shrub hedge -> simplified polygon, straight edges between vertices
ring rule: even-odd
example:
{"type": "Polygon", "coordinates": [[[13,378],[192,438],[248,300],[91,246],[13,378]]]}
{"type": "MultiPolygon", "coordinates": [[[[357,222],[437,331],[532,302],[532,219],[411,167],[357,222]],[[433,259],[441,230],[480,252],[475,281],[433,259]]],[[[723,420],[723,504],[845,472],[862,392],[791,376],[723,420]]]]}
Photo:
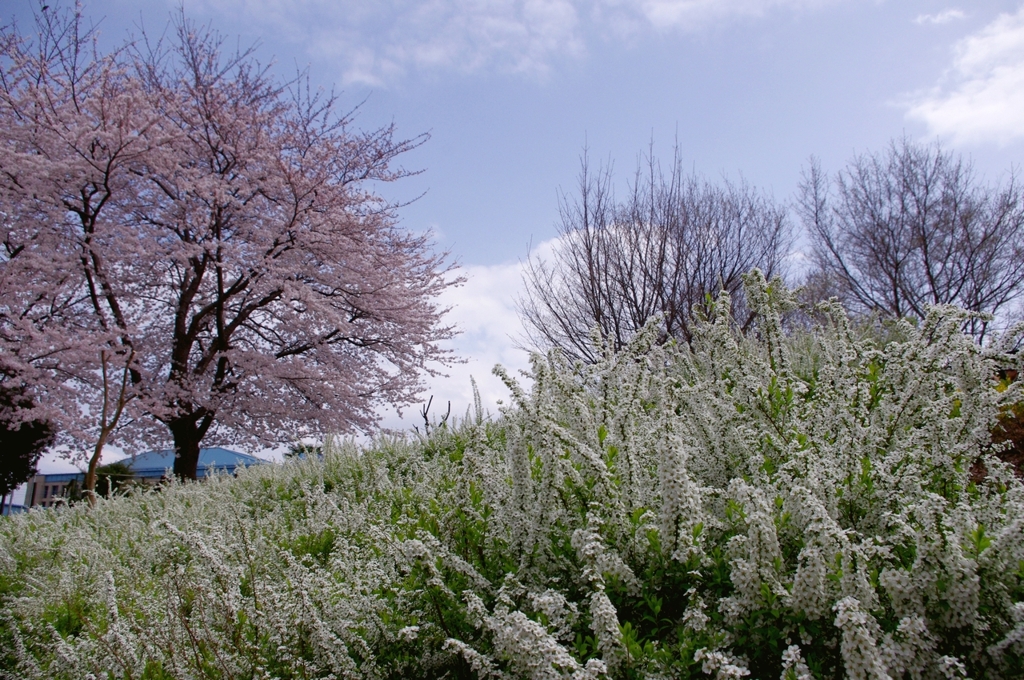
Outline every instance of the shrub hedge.
{"type": "Polygon", "coordinates": [[[329,441],[323,457],[249,469],[235,477],[168,486],[84,505],[37,511],[0,521],[0,676],[23,678],[739,678],[1012,678],[1024,676],[1024,486],[998,457],[990,435],[1001,413],[1021,399],[1019,382],[997,388],[997,369],[1016,364],[1013,334],[983,349],[959,332],[964,312],[938,307],[917,326],[905,323],[886,345],[857,336],[840,306],[827,306],[813,331],[784,334],[780,316],[794,304],[789,290],[754,271],[747,279],[747,298],[757,317],[754,329],[741,337],[728,319],[729,300],[720,298],[688,347],[660,343],[653,323],[621,352],[606,351],[596,365],[570,364],[556,355],[534,357],[529,389],[506,376],[513,399],[494,420],[477,410],[422,437],[380,438],[367,448],[329,441]]]}

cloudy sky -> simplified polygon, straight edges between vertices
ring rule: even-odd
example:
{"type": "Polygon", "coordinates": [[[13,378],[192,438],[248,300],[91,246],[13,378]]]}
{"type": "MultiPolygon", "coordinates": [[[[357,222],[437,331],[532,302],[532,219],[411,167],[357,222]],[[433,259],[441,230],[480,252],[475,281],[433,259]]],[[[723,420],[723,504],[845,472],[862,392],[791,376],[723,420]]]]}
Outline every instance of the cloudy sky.
{"type": "MultiPolygon", "coordinates": [[[[677,139],[685,165],[711,178],[740,177],[788,201],[811,154],[828,169],[837,169],[855,153],[880,150],[899,136],[941,143],[973,159],[977,172],[994,184],[1024,160],[1024,5],[1018,0],[257,0],[184,0],[186,15],[246,44],[259,43],[258,54],[286,75],[308,68],[313,83],[338,90],[351,106],[362,102],[357,124],[373,128],[393,121],[405,136],[428,132],[432,139],[404,160],[424,173],[388,189],[397,201],[424,195],[401,212],[406,228],[435,233],[437,244],[461,264],[470,283],[448,296],[453,320],[465,330],[455,347],[468,361],[429,385],[437,404],[451,400],[460,414],[469,402],[469,375],[477,378],[486,404],[493,405],[505,392],[489,372],[496,361],[517,369],[527,364],[511,338],[520,333],[513,302],[520,286],[520,263],[555,235],[559,192],[572,190],[584,145],[594,160],[613,162],[622,185],[648,144],[666,158],[677,139]]],[[[112,43],[140,27],[159,33],[179,0],[132,0],[86,0],[84,10],[112,43]]],[[[33,2],[7,0],[3,9],[29,28],[33,2]]]]}

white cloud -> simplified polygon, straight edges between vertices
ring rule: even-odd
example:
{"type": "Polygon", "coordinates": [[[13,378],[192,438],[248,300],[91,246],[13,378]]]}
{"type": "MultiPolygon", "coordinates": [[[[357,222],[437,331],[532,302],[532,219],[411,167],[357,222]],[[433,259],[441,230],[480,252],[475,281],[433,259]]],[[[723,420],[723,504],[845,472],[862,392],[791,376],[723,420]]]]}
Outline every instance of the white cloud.
{"type": "Polygon", "coordinates": [[[958,9],[947,9],[935,14],[921,14],[914,19],[914,23],[919,24],[934,24],[939,25],[948,23],[966,18],[966,14],[962,11],[958,9]]]}
{"type": "Polygon", "coordinates": [[[358,0],[196,0],[203,11],[230,16],[244,14],[248,21],[272,27],[276,35],[305,45],[312,57],[340,60],[345,81],[382,85],[413,70],[446,69],[468,72],[486,68],[515,73],[543,74],[555,58],[582,54],[584,47],[579,27],[576,0],[389,0],[369,2],[358,0]]]}
{"type": "MultiPolygon", "coordinates": [[[[451,344],[457,355],[467,360],[446,370],[447,376],[426,379],[427,387],[423,394],[424,404],[433,395],[430,416],[443,417],[450,400],[452,415],[461,418],[473,404],[472,380],[476,382],[484,410],[496,416],[499,402],[510,404],[510,393],[502,381],[491,372],[498,363],[526,389],[531,383],[522,373],[529,369],[529,352],[519,347],[525,339],[525,332],[516,308],[518,301],[525,291],[523,278],[524,262],[508,262],[491,266],[471,265],[463,267],[459,272],[468,279],[462,287],[447,290],[441,297],[440,303],[451,308],[447,321],[456,325],[462,332],[451,344]]],[[[402,418],[392,411],[383,414],[382,427],[394,429],[407,429],[414,425],[423,426],[418,407],[404,411],[402,418]]],[[[529,258],[550,262],[557,247],[558,237],[534,245],[529,258]]]]}
{"type": "Polygon", "coordinates": [[[698,30],[712,23],[746,17],[760,17],[773,10],[814,7],[843,0],[373,0],[192,0],[188,9],[230,17],[245,16],[247,24],[257,24],[290,42],[302,44],[311,56],[341,63],[344,82],[381,86],[414,72],[437,70],[472,72],[484,69],[541,76],[560,60],[585,55],[589,39],[596,34],[614,39],[638,35],[648,30],[698,30]]]}
{"type": "MultiPolygon", "coordinates": [[[[453,415],[461,418],[473,404],[472,380],[476,381],[484,409],[496,415],[498,401],[510,403],[509,392],[501,380],[491,373],[495,365],[500,364],[514,377],[521,378],[520,372],[529,368],[529,357],[526,351],[516,348],[523,335],[523,328],[516,310],[516,302],[523,289],[522,263],[510,262],[491,266],[469,265],[460,271],[468,280],[463,286],[445,292],[439,302],[452,308],[447,319],[463,332],[451,343],[457,354],[468,360],[446,370],[448,376],[428,379],[423,402],[433,395],[430,415],[436,417],[444,416],[450,401],[453,415]]],[[[386,414],[382,423],[385,428],[403,429],[422,424],[422,417],[415,407],[404,412],[402,418],[392,412],[386,414]]],[[[549,245],[543,242],[537,249],[549,249],[549,245]]]]}
{"type": "Polygon", "coordinates": [[[744,17],[760,17],[775,9],[799,9],[827,4],[828,0],[633,0],[630,4],[635,6],[652,26],[659,29],[680,28],[687,30],[699,29],[712,22],[744,17]]]}
{"type": "Polygon", "coordinates": [[[940,84],[931,90],[913,97],[908,108],[907,117],[925,122],[932,134],[950,138],[957,142],[992,142],[1004,144],[1024,139],[1024,6],[1015,14],[1002,14],[988,26],[956,43],[954,64],[940,84]]]}
{"type": "MultiPolygon", "coordinates": [[[[369,81],[411,68],[420,69],[451,69],[468,72],[490,67],[511,72],[535,74],[544,73],[554,57],[579,55],[583,50],[575,6],[568,0],[501,0],[486,2],[463,0],[448,2],[435,0],[431,2],[396,2],[374,18],[381,23],[385,39],[374,45],[359,44],[361,49],[372,53],[372,60],[363,58],[369,69],[356,64],[346,72],[346,79],[369,81]]],[[[331,35],[323,35],[317,46],[322,53],[331,53],[346,45],[333,43],[331,35]]]]}

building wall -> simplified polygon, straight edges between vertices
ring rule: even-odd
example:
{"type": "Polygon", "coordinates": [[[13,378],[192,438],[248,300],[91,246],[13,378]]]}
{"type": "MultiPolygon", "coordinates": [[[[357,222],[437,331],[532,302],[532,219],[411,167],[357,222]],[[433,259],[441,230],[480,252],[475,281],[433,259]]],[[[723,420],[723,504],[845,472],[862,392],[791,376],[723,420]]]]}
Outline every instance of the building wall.
{"type": "Polygon", "coordinates": [[[59,475],[37,475],[30,479],[26,491],[24,505],[28,507],[50,507],[62,501],[68,485],[75,477],[67,474],[59,475]]]}

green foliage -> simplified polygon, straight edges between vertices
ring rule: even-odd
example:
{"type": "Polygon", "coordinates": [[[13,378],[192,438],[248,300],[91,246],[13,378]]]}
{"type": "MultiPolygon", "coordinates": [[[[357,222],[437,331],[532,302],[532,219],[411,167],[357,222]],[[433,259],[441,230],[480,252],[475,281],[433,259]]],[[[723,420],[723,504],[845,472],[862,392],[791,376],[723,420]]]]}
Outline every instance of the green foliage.
{"type": "MultiPolygon", "coordinates": [[[[119,492],[126,492],[136,486],[138,482],[134,480],[134,475],[128,463],[120,461],[96,467],[96,482],[95,493],[101,497],[107,497],[119,492]]],[[[64,497],[71,503],[76,503],[84,500],[84,492],[78,480],[72,480],[67,486],[64,492],[64,497]]]]}
{"type": "Polygon", "coordinates": [[[365,449],[329,440],[321,457],[247,469],[236,478],[218,478],[84,505],[29,513],[0,524],[0,590],[4,611],[2,671],[21,677],[114,677],[669,678],[1020,677],[1024,655],[1024,487],[993,454],[990,432],[1005,405],[1020,402],[1018,383],[996,386],[994,366],[1013,360],[1001,344],[982,349],[959,333],[963,313],[942,307],[917,326],[902,326],[884,343],[852,331],[840,307],[825,307],[822,325],[800,337],[783,335],[779,318],[790,302],[785,289],[754,274],[748,280],[747,300],[759,315],[752,335],[735,336],[722,301],[696,329],[693,347],[659,346],[654,325],[627,348],[586,367],[553,355],[535,358],[530,390],[509,379],[514,402],[494,421],[476,413],[407,438],[381,438],[365,449]]]}
{"type": "Polygon", "coordinates": [[[35,405],[32,399],[25,395],[25,388],[4,372],[0,381],[0,498],[4,497],[35,475],[37,462],[42,452],[55,441],[56,427],[48,420],[36,418],[22,419],[23,413],[31,413],[35,405]]]}

